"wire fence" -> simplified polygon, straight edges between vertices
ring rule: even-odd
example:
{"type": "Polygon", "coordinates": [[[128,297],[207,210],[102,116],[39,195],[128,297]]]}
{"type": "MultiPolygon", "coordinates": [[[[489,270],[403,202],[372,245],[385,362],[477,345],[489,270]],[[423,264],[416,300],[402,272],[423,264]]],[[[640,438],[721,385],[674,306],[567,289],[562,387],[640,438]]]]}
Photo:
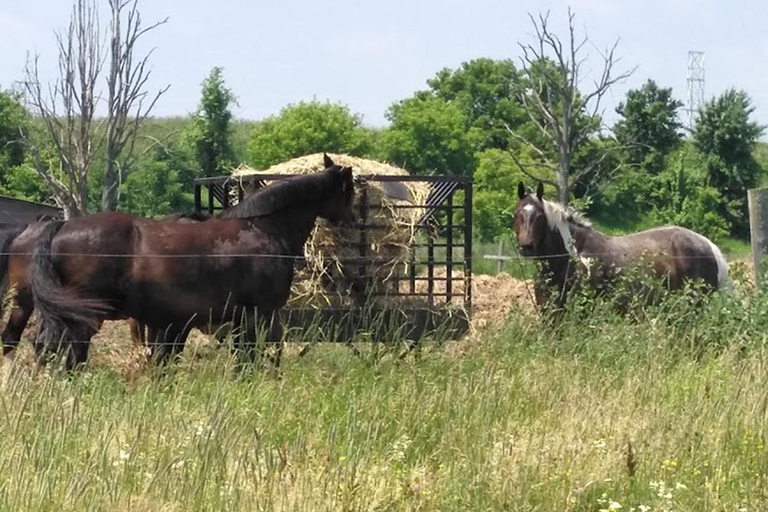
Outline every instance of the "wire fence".
{"type": "MultiPolygon", "coordinates": [[[[174,259],[199,259],[204,258],[237,259],[268,259],[289,260],[297,262],[307,262],[307,257],[290,254],[237,253],[182,253],[178,254],[158,253],[130,253],[126,254],[71,252],[52,252],[39,254],[55,257],[127,258],[174,259]]],[[[523,274],[529,298],[534,301],[530,271],[521,263],[542,260],[567,258],[571,260],[598,259],[609,257],[616,257],[617,253],[592,253],[585,255],[577,253],[573,254],[567,252],[558,254],[527,256],[518,253],[504,254],[504,260],[518,265],[523,274]]],[[[221,343],[237,350],[252,350],[254,346],[244,345],[236,340],[243,335],[241,321],[234,319],[209,324],[201,329],[206,334],[213,336],[219,331],[217,339],[221,343]]],[[[317,338],[327,336],[334,326],[317,324],[304,327],[301,343],[313,344],[317,338]]],[[[185,343],[185,339],[176,338],[171,340],[146,341],[142,346],[154,349],[166,347],[181,349],[185,343]]],[[[55,351],[65,347],[92,343],[92,340],[71,340],[67,339],[57,342],[46,343],[45,351],[55,351]]],[[[271,342],[264,339],[269,327],[258,330],[256,347],[273,346],[284,341],[271,342]]],[[[675,260],[710,259],[713,255],[675,255],[659,254],[665,258],[675,260]]],[[[0,256],[33,256],[33,252],[10,252],[0,252],[0,256]]],[[[194,316],[187,322],[185,338],[192,329],[194,316]]],[[[393,326],[393,339],[398,339],[397,326],[393,326]]],[[[375,317],[368,320],[376,323],[375,317]]],[[[156,329],[155,332],[161,332],[165,329],[156,329]]],[[[128,321],[128,317],[117,320],[128,321]]],[[[366,261],[375,265],[376,261],[366,261]]],[[[140,340],[133,339],[135,345],[140,340]]],[[[298,327],[291,327],[295,331],[298,327]]]]}
{"type": "MultiPolygon", "coordinates": [[[[284,259],[299,261],[306,261],[307,257],[286,254],[240,253],[188,253],[178,254],[156,253],[130,253],[114,254],[110,253],[57,252],[39,254],[50,257],[83,257],[106,258],[146,258],[169,259],[220,258],[284,259]]],[[[531,261],[570,257],[578,259],[589,258],[607,258],[628,255],[613,253],[562,253],[546,255],[524,256],[520,254],[504,255],[504,259],[509,259],[525,261],[531,261]]],[[[646,256],[655,255],[674,260],[711,259],[714,255],[669,255],[662,252],[656,253],[648,250],[646,256]]],[[[24,256],[31,257],[36,253],[30,252],[0,252],[0,256],[24,256]]],[[[377,259],[365,258],[341,258],[340,261],[347,261],[376,263],[377,259]]],[[[391,260],[391,258],[379,258],[382,262],[391,260]]],[[[643,258],[642,254],[638,259],[643,258]]],[[[455,263],[461,260],[454,260],[455,263]]]]}

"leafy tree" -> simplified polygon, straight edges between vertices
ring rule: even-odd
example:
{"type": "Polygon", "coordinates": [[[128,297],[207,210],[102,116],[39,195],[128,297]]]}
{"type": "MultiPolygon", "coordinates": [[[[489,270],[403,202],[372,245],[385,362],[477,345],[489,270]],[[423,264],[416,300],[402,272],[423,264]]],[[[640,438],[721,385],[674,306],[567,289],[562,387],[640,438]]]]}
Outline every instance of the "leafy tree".
{"type": "Polygon", "coordinates": [[[50,194],[45,183],[40,177],[30,160],[32,159],[28,159],[23,164],[12,167],[3,175],[3,180],[0,184],[0,193],[21,199],[44,203],[50,201],[50,194]]]}
{"type": "Polygon", "coordinates": [[[672,98],[672,88],[661,88],[652,80],[648,80],[641,88],[628,91],[626,100],[620,103],[615,111],[622,117],[614,124],[613,131],[617,140],[622,145],[630,163],[643,166],[648,172],[657,173],[664,167],[664,157],[676,148],[682,140],[681,127],[678,117],[678,109],[684,104],[672,98]]]}
{"type": "Polygon", "coordinates": [[[278,115],[261,121],[253,128],[248,149],[248,163],[257,168],[265,168],[280,162],[308,154],[320,152],[346,153],[358,156],[366,156],[372,150],[373,140],[371,132],[362,126],[362,119],[360,115],[351,113],[347,106],[328,102],[322,103],[315,100],[286,106],[278,115]]]}
{"type": "Polygon", "coordinates": [[[185,137],[203,176],[214,176],[223,174],[234,164],[234,155],[232,145],[232,128],[231,124],[232,116],[229,106],[237,100],[232,92],[225,86],[221,67],[214,67],[208,77],[202,83],[202,96],[198,110],[194,115],[185,137]]]}
{"type": "Polygon", "coordinates": [[[650,192],[653,205],[652,218],[655,223],[683,225],[714,240],[720,240],[728,234],[728,224],[720,214],[723,197],[720,190],[711,186],[707,178],[707,157],[702,155],[690,144],[686,144],[669,156],[666,166],[659,175],[653,178],[650,192]]]}
{"type": "Polygon", "coordinates": [[[397,164],[415,174],[451,174],[472,175],[475,167],[474,151],[466,131],[466,118],[460,107],[455,103],[445,101],[430,95],[419,95],[394,104],[389,108],[386,115],[391,123],[390,127],[381,134],[379,148],[384,158],[397,164]]]}
{"type": "Polygon", "coordinates": [[[20,96],[9,91],[0,90],[0,193],[22,199],[43,202],[49,198],[45,184],[36,173],[31,156],[27,154],[23,139],[22,132],[28,135],[34,128],[27,111],[21,102],[20,96]]]}
{"type": "Polygon", "coordinates": [[[510,149],[510,135],[507,127],[515,128],[528,120],[516,94],[516,86],[520,79],[520,75],[511,60],[495,60],[488,58],[480,58],[464,63],[456,70],[446,68],[438,72],[436,76],[427,82],[433,95],[445,101],[456,103],[464,114],[467,124],[467,130],[472,132],[478,151],[491,148],[510,149]]]}
{"type": "Polygon", "coordinates": [[[194,207],[191,197],[187,192],[191,189],[185,185],[194,179],[194,173],[190,170],[182,153],[174,146],[165,146],[157,145],[154,150],[151,157],[130,174],[121,186],[120,194],[121,204],[124,209],[134,214],[147,217],[157,217],[166,215],[175,211],[190,211],[194,207]]]}
{"type": "Polygon", "coordinates": [[[478,154],[478,164],[474,175],[475,181],[473,211],[473,226],[474,234],[484,242],[490,242],[511,231],[511,213],[517,199],[516,191],[517,183],[526,179],[508,152],[497,149],[490,149],[478,154]]]}
{"type": "Polygon", "coordinates": [[[747,236],[749,232],[746,190],[758,186],[761,170],[752,153],[758,140],[765,128],[750,119],[755,108],[746,92],[730,89],[720,96],[705,104],[698,117],[693,132],[693,139],[697,148],[707,159],[708,177],[710,184],[722,194],[722,202],[718,212],[728,223],[733,233],[738,236],[747,236]]]}
{"type": "Polygon", "coordinates": [[[22,128],[27,124],[28,118],[27,111],[21,103],[19,96],[9,91],[0,90],[0,179],[8,172],[10,168],[21,165],[25,159],[25,150],[21,135],[22,128]]]}

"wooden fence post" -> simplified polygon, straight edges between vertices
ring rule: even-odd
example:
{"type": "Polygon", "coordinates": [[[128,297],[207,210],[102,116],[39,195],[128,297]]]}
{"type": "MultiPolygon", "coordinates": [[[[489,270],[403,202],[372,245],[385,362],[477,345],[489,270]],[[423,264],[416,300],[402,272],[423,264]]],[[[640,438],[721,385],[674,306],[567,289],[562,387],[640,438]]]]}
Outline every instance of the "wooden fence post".
{"type": "Polygon", "coordinates": [[[503,239],[499,241],[498,251],[497,255],[484,255],[483,258],[496,261],[497,269],[497,273],[501,273],[503,266],[503,262],[513,259],[513,257],[504,255],[504,244],[503,239]]]}
{"type": "Polygon", "coordinates": [[[762,288],[765,284],[763,281],[767,269],[764,260],[768,252],[768,188],[748,189],[748,202],[752,253],[755,276],[755,281],[758,288],[762,288]]]}

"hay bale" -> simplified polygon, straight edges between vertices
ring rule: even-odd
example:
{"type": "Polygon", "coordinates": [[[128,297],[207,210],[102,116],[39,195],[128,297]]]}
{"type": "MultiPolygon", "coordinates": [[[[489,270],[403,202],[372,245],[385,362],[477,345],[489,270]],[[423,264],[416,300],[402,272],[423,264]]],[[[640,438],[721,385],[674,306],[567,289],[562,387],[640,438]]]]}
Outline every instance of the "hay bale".
{"type": "MultiPolygon", "coordinates": [[[[360,206],[364,193],[367,197],[367,224],[387,226],[383,229],[370,229],[366,231],[365,257],[377,258],[376,263],[365,265],[361,276],[361,265],[344,261],[360,257],[360,229],[356,226],[335,228],[320,218],[305,246],[306,267],[299,270],[293,285],[289,306],[321,307],[330,306],[350,306],[364,303],[370,290],[397,289],[397,284],[392,278],[406,273],[410,253],[416,232],[416,224],[423,213],[423,208],[398,208],[404,205],[424,205],[430,188],[425,182],[405,182],[389,183],[374,181],[357,180],[355,184],[354,213],[358,222],[360,213],[360,206]]],[[[316,153],[278,164],[260,172],[243,165],[232,171],[234,179],[257,174],[281,174],[292,175],[313,173],[323,169],[323,153],[316,153]]],[[[356,177],[379,175],[407,176],[408,172],[392,165],[347,155],[329,154],[336,164],[351,167],[356,177]]],[[[256,182],[241,182],[246,194],[258,187],[256,182]]]]}

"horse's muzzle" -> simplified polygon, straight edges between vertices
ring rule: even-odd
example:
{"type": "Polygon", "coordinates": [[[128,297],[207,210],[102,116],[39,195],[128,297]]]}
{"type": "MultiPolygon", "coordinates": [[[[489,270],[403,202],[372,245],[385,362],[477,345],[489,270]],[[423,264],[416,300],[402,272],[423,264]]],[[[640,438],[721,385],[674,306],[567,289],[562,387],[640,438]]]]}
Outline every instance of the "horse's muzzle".
{"type": "Polygon", "coordinates": [[[534,244],[527,244],[525,245],[520,245],[519,247],[520,253],[523,257],[527,257],[527,258],[535,256],[535,249],[533,245],[534,244]]]}

